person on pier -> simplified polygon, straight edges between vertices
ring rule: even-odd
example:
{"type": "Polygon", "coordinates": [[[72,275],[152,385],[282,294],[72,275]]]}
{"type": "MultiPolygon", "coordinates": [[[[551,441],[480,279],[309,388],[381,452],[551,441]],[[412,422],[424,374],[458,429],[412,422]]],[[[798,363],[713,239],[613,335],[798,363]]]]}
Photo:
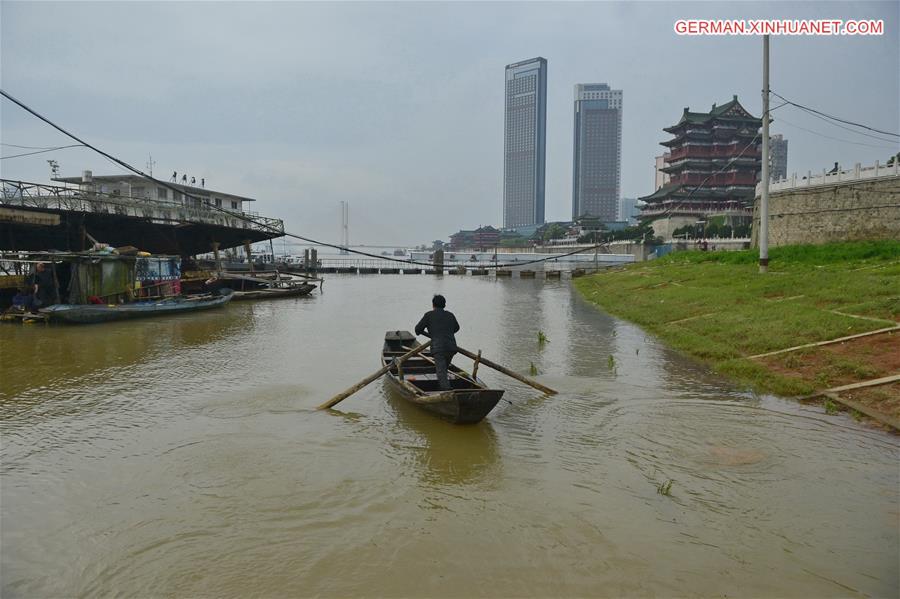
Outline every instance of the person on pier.
{"type": "Polygon", "coordinates": [[[28,282],[31,288],[32,294],[32,299],[29,307],[34,313],[40,308],[55,304],[59,302],[58,286],[53,272],[47,268],[45,263],[40,262],[36,265],[34,273],[29,278],[28,282]]]}
{"type": "Polygon", "coordinates": [[[425,314],[416,326],[414,331],[418,335],[424,335],[432,339],[431,352],[435,362],[437,377],[440,389],[445,390],[451,389],[448,377],[448,368],[457,350],[456,340],[454,334],[461,329],[453,313],[445,310],[446,300],[442,295],[434,295],[432,302],[433,309],[425,314]]]}

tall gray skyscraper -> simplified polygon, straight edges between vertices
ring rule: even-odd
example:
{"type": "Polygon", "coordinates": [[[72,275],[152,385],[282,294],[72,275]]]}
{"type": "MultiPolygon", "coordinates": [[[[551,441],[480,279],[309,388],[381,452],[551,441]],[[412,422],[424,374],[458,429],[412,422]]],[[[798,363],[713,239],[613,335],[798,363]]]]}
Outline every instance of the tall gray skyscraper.
{"type": "Polygon", "coordinates": [[[505,70],[505,109],[503,227],[509,228],[543,223],[545,218],[545,170],[546,136],[547,70],[547,59],[539,57],[508,65],[505,70]]]}
{"type": "Polygon", "coordinates": [[[784,139],[782,134],[778,134],[770,136],[770,181],[776,182],[787,178],[787,168],[788,140],[784,139]]]}
{"type": "Polygon", "coordinates": [[[598,217],[604,221],[614,221],[617,217],[620,195],[621,140],[622,116],[622,90],[613,90],[605,83],[593,84],[576,84],[574,108],[574,145],[572,219],[585,215],[598,217]]]}

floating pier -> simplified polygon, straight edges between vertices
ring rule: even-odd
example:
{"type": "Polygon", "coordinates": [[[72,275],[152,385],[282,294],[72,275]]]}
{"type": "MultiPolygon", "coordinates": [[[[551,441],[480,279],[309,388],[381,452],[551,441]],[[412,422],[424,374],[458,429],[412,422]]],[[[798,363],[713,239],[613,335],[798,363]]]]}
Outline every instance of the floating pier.
{"type": "Polygon", "coordinates": [[[450,275],[493,276],[497,278],[508,278],[559,280],[569,278],[575,278],[616,266],[612,264],[603,265],[598,268],[559,268],[559,264],[554,264],[552,269],[532,269],[508,268],[493,268],[491,264],[450,265],[444,264],[442,268],[434,267],[430,268],[419,266],[402,265],[392,266],[380,266],[376,260],[360,261],[357,265],[339,264],[326,266],[322,265],[315,269],[292,266],[278,269],[282,272],[301,274],[356,274],[367,275],[380,274],[403,275],[450,275]]]}

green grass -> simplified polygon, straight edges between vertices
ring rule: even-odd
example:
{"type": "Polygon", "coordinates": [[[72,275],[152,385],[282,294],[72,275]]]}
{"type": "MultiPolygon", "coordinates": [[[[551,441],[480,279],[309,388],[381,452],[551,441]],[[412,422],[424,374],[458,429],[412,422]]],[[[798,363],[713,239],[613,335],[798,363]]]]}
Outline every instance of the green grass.
{"type": "MultiPolygon", "coordinates": [[[[900,259],[900,243],[893,241],[863,241],[859,242],[836,243],[819,245],[796,245],[771,248],[769,252],[770,263],[780,263],[821,265],[828,264],[843,264],[847,262],[856,262],[894,260],[900,259]]],[[[695,251],[670,254],[657,262],[668,263],[687,262],[692,263],[713,262],[727,264],[757,264],[759,253],[757,249],[738,252],[705,252],[695,251]]]]}
{"type": "MultiPolygon", "coordinates": [[[[781,376],[754,362],[746,360],[747,356],[883,328],[900,319],[900,242],[883,241],[772,248],[768,275],[758,273],[758,252],[679,252],[660,259],[577,279],[574,284],[584,297],[614,315],[630,320],[656,335],[676,349],[714,366],[717,370],[763,391],[787,395],[807,394],[825,381],[807,381],[781,376]],[[875,320],[853,318],[834,311],[868,317],[875,320]]],[[[865,363],[833,364],[837,370],[857,376],[866,374],[865,363]]]]}
{"type": "Polygon", "coordinates": [[[671,496],[671,491],[672,485],[674,481],[668,478],[666,481],[657,485],[657,493],[666,496],[671,496]]]}

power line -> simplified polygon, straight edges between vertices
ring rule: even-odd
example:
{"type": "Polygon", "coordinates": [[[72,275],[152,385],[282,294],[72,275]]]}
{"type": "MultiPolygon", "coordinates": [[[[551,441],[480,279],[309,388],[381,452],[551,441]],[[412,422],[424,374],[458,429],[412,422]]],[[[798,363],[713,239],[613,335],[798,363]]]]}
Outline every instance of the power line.
{"type": "Polygon", "coordinates": [[[29,156],[63,149],[77,147],[84,147],[84,144],[72,144],[70,145],[62,146],[53,148],[49,148],[26,153],[24,153],[0,157],[0,160],[29,156]]]}
{"type": "Polygon", "coordinates": [[[771,93],[785,102],[802,109],[836,121],[886,135],[900,138],[900,134],[881,130],[859,123],[837,117],[797,103],[790,100],[771,90],[771,93]]]}
{"type": "Polygon", "coordinates": [[[53,149],[52,147],[40,146],[41,147],[20,145],[0,142],[0,146],[4,146],[17,148],[21,149],[40,150],[53,149]]]}
{"type": "Polygon", "coordinates": [[[832,126],[854,133],[854,134],[889,143],[898,143],[894,140],[888,139],[875,135],[861,131],[859,131],[832,121],[816,113],[808,111],[803,111],[812,116],[827,123],[832,126]]]}
{"type": "Polygon", "coordinates": [[[782,118],[781,117],[780,122],[805,131],[821,137],[850,144],[868,147],[887,149],[896,149],[898,146],[889,146],[865,143],[863,142],[859,142],[831,136],[803,127],[782,118]]]}
{"type": "MultiPolygon", "coordinates": [[[[203,199],[187,192],[182,188],[176,187],[164,181],[155,178],[94,146],[66,130],[18,100],[0,88],[1,95],[38,119],[116,164],[146,179],[191,199],[202,202],[203,199]]],[[[254,224],[277,236],[283,236],[290,237],[316,245],[340,250],[377,259],[423,266],[435,266],[430,262],[425,262],[378,255],[320,241],[274,228],[245,215],[232,212],[210,204],[206,204],[208,208],[254,224]]],[[[605,244],[599,244],[554,256],[530,261],[502,264],[484,265],[480,267],[494,269],[509,266],[522,266],[544,262],[605,247],[605,244]]]]}

